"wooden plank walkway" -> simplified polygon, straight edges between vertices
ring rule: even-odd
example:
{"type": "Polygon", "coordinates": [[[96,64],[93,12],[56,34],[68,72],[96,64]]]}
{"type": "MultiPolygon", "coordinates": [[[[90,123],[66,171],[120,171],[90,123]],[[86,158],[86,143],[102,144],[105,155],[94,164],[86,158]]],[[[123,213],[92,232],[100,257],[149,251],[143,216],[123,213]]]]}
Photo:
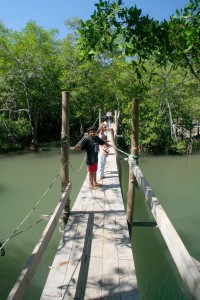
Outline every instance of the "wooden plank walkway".
{"type": "Polygon", "coordinates": [[[89,187],[88,175],[85,181],[73,207],[48,276],[41,298],[42,300],[51,299],[117,299],[139,299],[137,281],[134,263],[124,208],[119,181],[115,154],[112,148],[107,159],[105,171],[106,173],[106,178],[102,180],[102,187],[96,190],[90,190],[89,187]]]}

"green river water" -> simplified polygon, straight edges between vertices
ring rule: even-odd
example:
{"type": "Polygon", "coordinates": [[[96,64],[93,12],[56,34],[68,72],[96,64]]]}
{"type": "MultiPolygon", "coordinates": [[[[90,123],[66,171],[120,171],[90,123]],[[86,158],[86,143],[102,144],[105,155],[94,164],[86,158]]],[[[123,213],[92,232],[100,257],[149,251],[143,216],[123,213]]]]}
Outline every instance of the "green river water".
{"type": "MultiPolygon", "coordinates": [[[[46,225],[45,220],[35,225],[42,215],[51,213],[55,207],[61,195],[61,180],[57,176],[60,171],[60,150],[58,146],[52,144],[44,147],[40,153],[16,153],[0,155],[0,242],[4,242],[10,236],[32,209],[32,214],[20,228],[19,234],[7,242],[5,247],[6,255],[0,258],[0,300],[6,299],[46,225]],[[42,196],[56,178],[58,178],[44,197],[42,196]],[[36,209],[32,208],[40,201],[36,209]]],[[[200,198],[199,181],[200,157],[199,153],[191,156],[140,156],[139,165],[146,178],[191,255],[200,262],[199,237],[200,220],[199,215],[200,198]]],[[[180,276],[162,237],[157,227],[143,226],[133,226],[131,236],[140,296],[141,300],[167,300],[190,299],[180,276]]],[[[39,299],[61,236],[60,223],[59,223],[44,255],[37,271],[25,296],[25,300],[35,300],[39,299]]],[[[85,178],[86,172],[85,162],[81,171],[77,172],[84,159],[84,153],[71,152],[70,157],[70,179],[72,183],[72,191],[70,197],[72,204],[75,199],[85,178]]],[[[137,187],[133,221],[147,222],[154,220],[146,204],[144,197],[137,187]]],[[[125,202],[126,198],[128,178],[128,165],[127,161],[120,160],[121,183],[125,202]]]]}

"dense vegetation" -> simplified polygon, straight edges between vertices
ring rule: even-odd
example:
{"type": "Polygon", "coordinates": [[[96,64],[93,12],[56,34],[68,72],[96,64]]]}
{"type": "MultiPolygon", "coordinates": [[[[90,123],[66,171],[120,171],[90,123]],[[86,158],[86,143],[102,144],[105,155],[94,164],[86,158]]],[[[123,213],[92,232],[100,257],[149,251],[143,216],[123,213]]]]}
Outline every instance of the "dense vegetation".
{"type": "Polygon", "coordinates": [[[120,129],[125,138],[127,146],[130,142],[131,122],[131,109],[132,97],[140,98],[140,149],[156,152],[170,151],[180,153],[186,151],[185,131],[191,133],[194,126],[199,124],[200,116],[200,99],[199,95],[200,69],[200,0],[193,0],[182,10],[178,11],[167,21],[160,22],[143,15],[140,9],[133,7],[128,8],[123,6],[121,0],[110,2],[101,0],[96,5],[96,10],[89,21],[84,22],[74,19],[65,23],[72,31],[62,40],[58,39],[56,30],[46,31],[34,22],[29,22],[21,32],[6,29],[0,22],[0,151],[20,149],[28,145],[37,151],[39,142],[46,142],[60,139],[61,117],[61,90],[70,91],[70,130],[71,136],[79,136],[82,129],[95,122],[100,107],[104,112],[111,110],[120,110],[120,129]]]}

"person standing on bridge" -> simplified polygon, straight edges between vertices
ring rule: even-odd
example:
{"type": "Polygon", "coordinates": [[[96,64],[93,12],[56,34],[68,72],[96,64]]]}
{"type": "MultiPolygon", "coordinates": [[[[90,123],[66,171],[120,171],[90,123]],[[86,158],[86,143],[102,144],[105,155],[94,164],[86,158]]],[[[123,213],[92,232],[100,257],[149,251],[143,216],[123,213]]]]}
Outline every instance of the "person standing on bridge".
{"type": "MultiPolygon", "coordinates": [[[[105,145],[101,146],[101,144],[99,148],[98,159],[98,163],[97,178],[99,179],[103,179],[105,176],[104,172],[106,161],[106,159],[109,154],[109,149],[105,145]]],[[[107,142],[110,142],[107,139],[107,128],[104,120],[101,124],[100,129],[98,134],[101,139],[107,142]]]]}
{"type": "Polygon", "coordinates": [[[74,146],[74,150],[85,150],[87,154],[87,155],[86,163],[88,167],[89,179],[90,187],[91,189],[95,189],[100,185],[97,181],[98,158],[99,146],[100,144],[103,148],[104,144],[107,147],[111,147],[113,146],[109,144],[98,136],[96,134],[95,128],[91,125],[87,130],[88,135],[82,143],[81,145],[74,146]]]}

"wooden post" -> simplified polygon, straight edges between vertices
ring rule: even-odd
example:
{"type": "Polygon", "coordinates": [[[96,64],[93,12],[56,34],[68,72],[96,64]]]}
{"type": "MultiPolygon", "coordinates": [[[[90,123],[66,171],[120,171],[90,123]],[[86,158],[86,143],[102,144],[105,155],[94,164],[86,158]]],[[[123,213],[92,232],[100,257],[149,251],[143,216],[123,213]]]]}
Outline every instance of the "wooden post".
{"type": "Polygon", "coordinates": [[[118,112],[119,111],[115,110],[115,115],[114,120],[115,124],[114,127],[115,125],[114,130],[114,136],[118,135],[117,134],[118,126],[118,112]]]}
{"type": "MultiPolygon", "coordinates": [[[[69,159],[69,155],[68,151],[69,147],[69,92],[63,91],[62,94],[62,120],[61,141],[61,184],[62,192],[64,192],[64,191],[67,186],[69,182],[69,165],[68,163],[69,159]]],[[[68,199],[65,206],[63,214],[63,220],[65,223],[67,219],[70,212],[70,200],[68,199]]]]}
{"type": "Polygon", "coordinates": [[[99,128],[98,128],[100,131],[101,123],[102,115],[102,111],[103,110],[99,109],[99,128]]]}
{"type": "MultiPolygon", "coordinates": [[[[135,98],[133,98],[132,103],[132,126],[131,145],[131,153],[132,157],[137,157],[138,153],[138,149],[139,131],[139,99],[135,98]]],[[[132,219],[134,207],[135,186],[135,184],[136,179],[129,165],[129,167],[129,180],[127,198],[127,220],[130,224],[132,223],[132,219]]]]}
{"type": "MultiPolygon", "coordinates": [[[[110,129],[111,144],[116,148],[116,145],[114,135],[113,129],[110,129]]],[[[116,158],[118,161],[119,157],[119,153],[118,150],[114,149],[115,151],[116,158]]]]}

